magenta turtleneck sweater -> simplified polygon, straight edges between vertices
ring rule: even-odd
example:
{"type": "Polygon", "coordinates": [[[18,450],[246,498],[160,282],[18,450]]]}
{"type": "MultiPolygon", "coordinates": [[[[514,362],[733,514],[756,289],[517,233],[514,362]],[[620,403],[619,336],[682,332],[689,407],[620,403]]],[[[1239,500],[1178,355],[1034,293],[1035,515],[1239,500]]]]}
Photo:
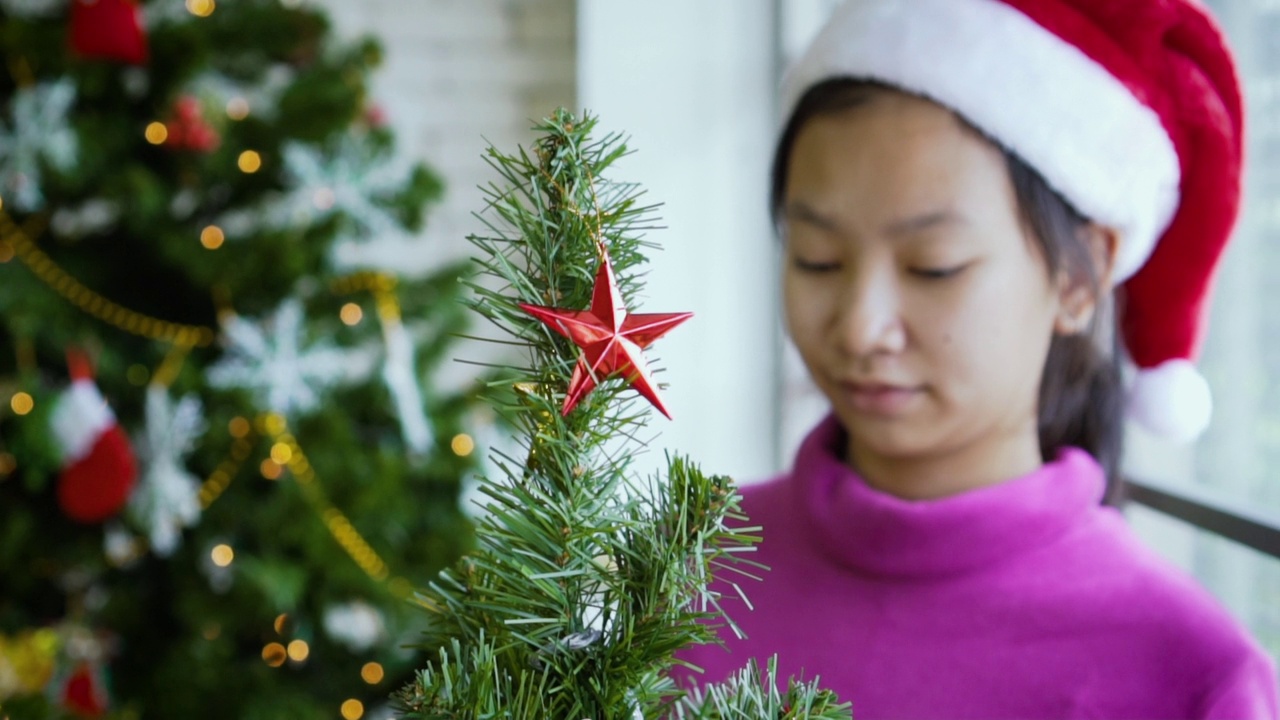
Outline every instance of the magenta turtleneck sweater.
{"type": "Polygon", "coordinates": [[[708,671],[701,681],[719,681],[753,657],[763,660],[777,653],[781,676],[815,676],[852,704],[856,720],[938,718],[1276,719],[1280,716],[1275,663],[1206,590],[1141,544],[1116,509],[1099,505],[1105,488],[1104,472],[1089,454],[1072,448],[1030,475],[936,500],[908,501],[872,488],[842,462],[843,428],[829,416],[806,437],[790,474],[744,490],[744,509],[765,538],[753,558],[771,567],[763,582],[743,581],[753,612],[725,588],[726,608],[749,637],[740,641],[724,630],[728,651],[716,646],[696,647],[680,655],[708,671]]]}

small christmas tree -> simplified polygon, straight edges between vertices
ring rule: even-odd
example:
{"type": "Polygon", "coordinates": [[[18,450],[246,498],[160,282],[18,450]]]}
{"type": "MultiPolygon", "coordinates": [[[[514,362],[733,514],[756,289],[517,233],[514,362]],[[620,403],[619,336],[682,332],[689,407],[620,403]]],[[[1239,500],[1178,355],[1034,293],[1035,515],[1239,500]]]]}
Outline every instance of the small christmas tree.
{"type": "Polygon", "coordinates": [[[734,484],[726,477],[706,475],[686,458],[670,456],[665,476],[640,479],[629,469],[649,412],[630,390],[664,409],[640,350],[689,316],[633,314],[648,245],[639,234],[652,227],[653,207],[641,205],[638,187],[605,179],[610,166],[627,151],[620,137],[592,138],[594,119],[560,111],[536,129],[544,133],[530,154],[523,150],[511,157],[491,148],[487,157],[506,185],[491,187],[484,218],[492,234],[473,238],[482,272],[497,283],[473,283],[472,307],[527,349],[528,366],[510,369],[492,388],[491,403],[518,431],[522,458],[502,454],[495,458],[502,476],[482,480],[487,512],[477,527],[478,548],[415,597],[431,619],[423,644],[431,661],[399,696],[406,718],[525,718],[623,720],[677,716],[705,718],[849,718],[848,707],[814,684],[794,683],[779,693],[771,663],[763,679],[754,664],[724,685],[688,698],[670,677],[678,649],[716,641],[717,626],[728,622],[708,585],[712,568],[751,574],[741,555],[759,539],[752,528],[732,529],[728,523],[742,520],[734,484]]]}

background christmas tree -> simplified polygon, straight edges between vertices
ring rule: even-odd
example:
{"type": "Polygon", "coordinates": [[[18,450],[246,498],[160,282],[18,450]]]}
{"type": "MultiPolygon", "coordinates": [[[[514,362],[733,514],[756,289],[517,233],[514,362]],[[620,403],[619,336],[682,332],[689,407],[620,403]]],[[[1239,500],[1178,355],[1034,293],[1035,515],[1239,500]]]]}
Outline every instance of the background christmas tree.
{"type": "Polygon", "coordinates": [[[0,0],[0,456],[0,715],[16,718],[64,717],[297,719],[370,716],[417,662],[399,646],[420,618],[405,611],[404,597],[469,545],[469,525],[457,512],[458,482],[473,463],[467,395],[425,383],[464,324],[455,266],[417,280],[337,262],[335,246],[412,234],[442,186],[425,167],[401,162],[365,84],[380,55],[375,41],[336,45],[322,14],[297,2],[185,0],[0,0]],[[95,386],[115,413],[105,413],[95,386]]]}
{"type": "Polygon", "coordinates": [[[849,708],[815,683],[791,682],[780,691],[772,661],[764,671],[752,664],[726,683],[686,697],[671,676],[681,647],[715,642],[718,627],[729,622],[709,585],[713,569],[747,578],[763,569],[741,558],[759,538],[739,510],[740,497],[729,477],[707,475],[684,457],[668,456],[667,471],[656,477],[638,478],[629,466],[647,443],[648,402],[666,412],[642,350],[690,317],[687,313],[636,313],[646,250],[655,247],[642,236],[654,227],[653,207],[641,204],[639,187],[609,179],[610,167],[627,152],[619,136],[592,137],[595,120],[560,111],[538,128],[543,134],[532,149],[509,155],[491,148],[487,158],[498,174],[483,215],[491,234],[472,237],[485,282],[473,282],[470,305],[526,351],[523,365],[502,367],[487,399],[513,426],[522,449],[514,455],[498,453],[493,474],[481,480],[486,515],[477,524],[478,547],[414,597],[430,621],[422,642],[429,662],[399,697],[405,718],[424,720],[499,718],[634,720],[650,718],[849,718],[849,708]]]}

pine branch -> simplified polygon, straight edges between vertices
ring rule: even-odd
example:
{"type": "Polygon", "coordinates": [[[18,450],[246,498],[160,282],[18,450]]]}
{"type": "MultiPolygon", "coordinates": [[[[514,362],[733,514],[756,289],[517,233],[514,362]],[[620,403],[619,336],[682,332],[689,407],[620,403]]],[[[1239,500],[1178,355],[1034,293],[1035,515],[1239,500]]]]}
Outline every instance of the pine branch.
{"type": "MultiPolygon", "coordinates": [[[[624,720],[662,717],[691,708],[668,675],[681,647],[717,642],[718,628],[731,625],[710,585],[713,568],[735,568],[745,578],[760,566],[739,559],[759,541],[758,528],[742,528],[739,496],[730,478],[707,475],[684,457],[668,456],[664,474],[638,481],[631,470],[649,415],[622,378],[606,378],[566,416],[560,411],[580,350],[519,307],[521,303],[571,308],[588,307],[602,251],[611,259],[624,300],[630,305],[641,290],[646,250],[654,247],[639,234],[656,226],[653,205],[641,203],[639,186],[607,180],[609,167],[628,152],[620,136],[590,137],[596,120],[562,111],[536,128],[543,134],[531,150],[508,155],[490,147],[485,158],[501,180],[485,189],[484,236],[472,236],[479,278],[465,281],[473,294],[467,303],[524,349],[522,366],[505,366],[489,384],[489,403],[517,432],[523,458],[495,451],[496,476],[480,480],[485,516],[477,522],[477,550],[418,594],[416,600],[430,615],[422,645],[434,659],[398,697],[407,718],[532,718],[624,720]]],[[[814,718],[837,717],[829,695],[798,685],[780,699],[757,687],[754,668],[723,689],[713,690],[698,717],[807,717],[801,714],[731,715],[735,708],[814,708],[814,718]]]]}

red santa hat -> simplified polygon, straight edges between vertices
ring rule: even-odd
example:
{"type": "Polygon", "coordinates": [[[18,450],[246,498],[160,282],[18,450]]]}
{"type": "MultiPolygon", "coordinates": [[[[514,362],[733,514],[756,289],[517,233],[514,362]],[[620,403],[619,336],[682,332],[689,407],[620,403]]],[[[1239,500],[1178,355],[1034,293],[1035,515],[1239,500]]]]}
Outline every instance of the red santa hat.
{"type": "Polygon", "coordinates": [[[1119,231],[1121,239],[1114,279],[1123,289],[1121,328],[1127,352],[1139,369],[1130,391],[1130,416],[1158,434],[1176,440],[1192,440],[1207,426],[1212,407],[1208,385],[1193,366],[1204,336],[1208,297],[1215,269],[1238,216],[1243,158],[1243,112],[1238,76],[1221,30],[1196,0],[849,0],[841,7],[783,81],[784,118],[811,86],[828,79],[845,77],[878,80],[948,106],[1032,166],[1085,216],[1119,231]]]}

